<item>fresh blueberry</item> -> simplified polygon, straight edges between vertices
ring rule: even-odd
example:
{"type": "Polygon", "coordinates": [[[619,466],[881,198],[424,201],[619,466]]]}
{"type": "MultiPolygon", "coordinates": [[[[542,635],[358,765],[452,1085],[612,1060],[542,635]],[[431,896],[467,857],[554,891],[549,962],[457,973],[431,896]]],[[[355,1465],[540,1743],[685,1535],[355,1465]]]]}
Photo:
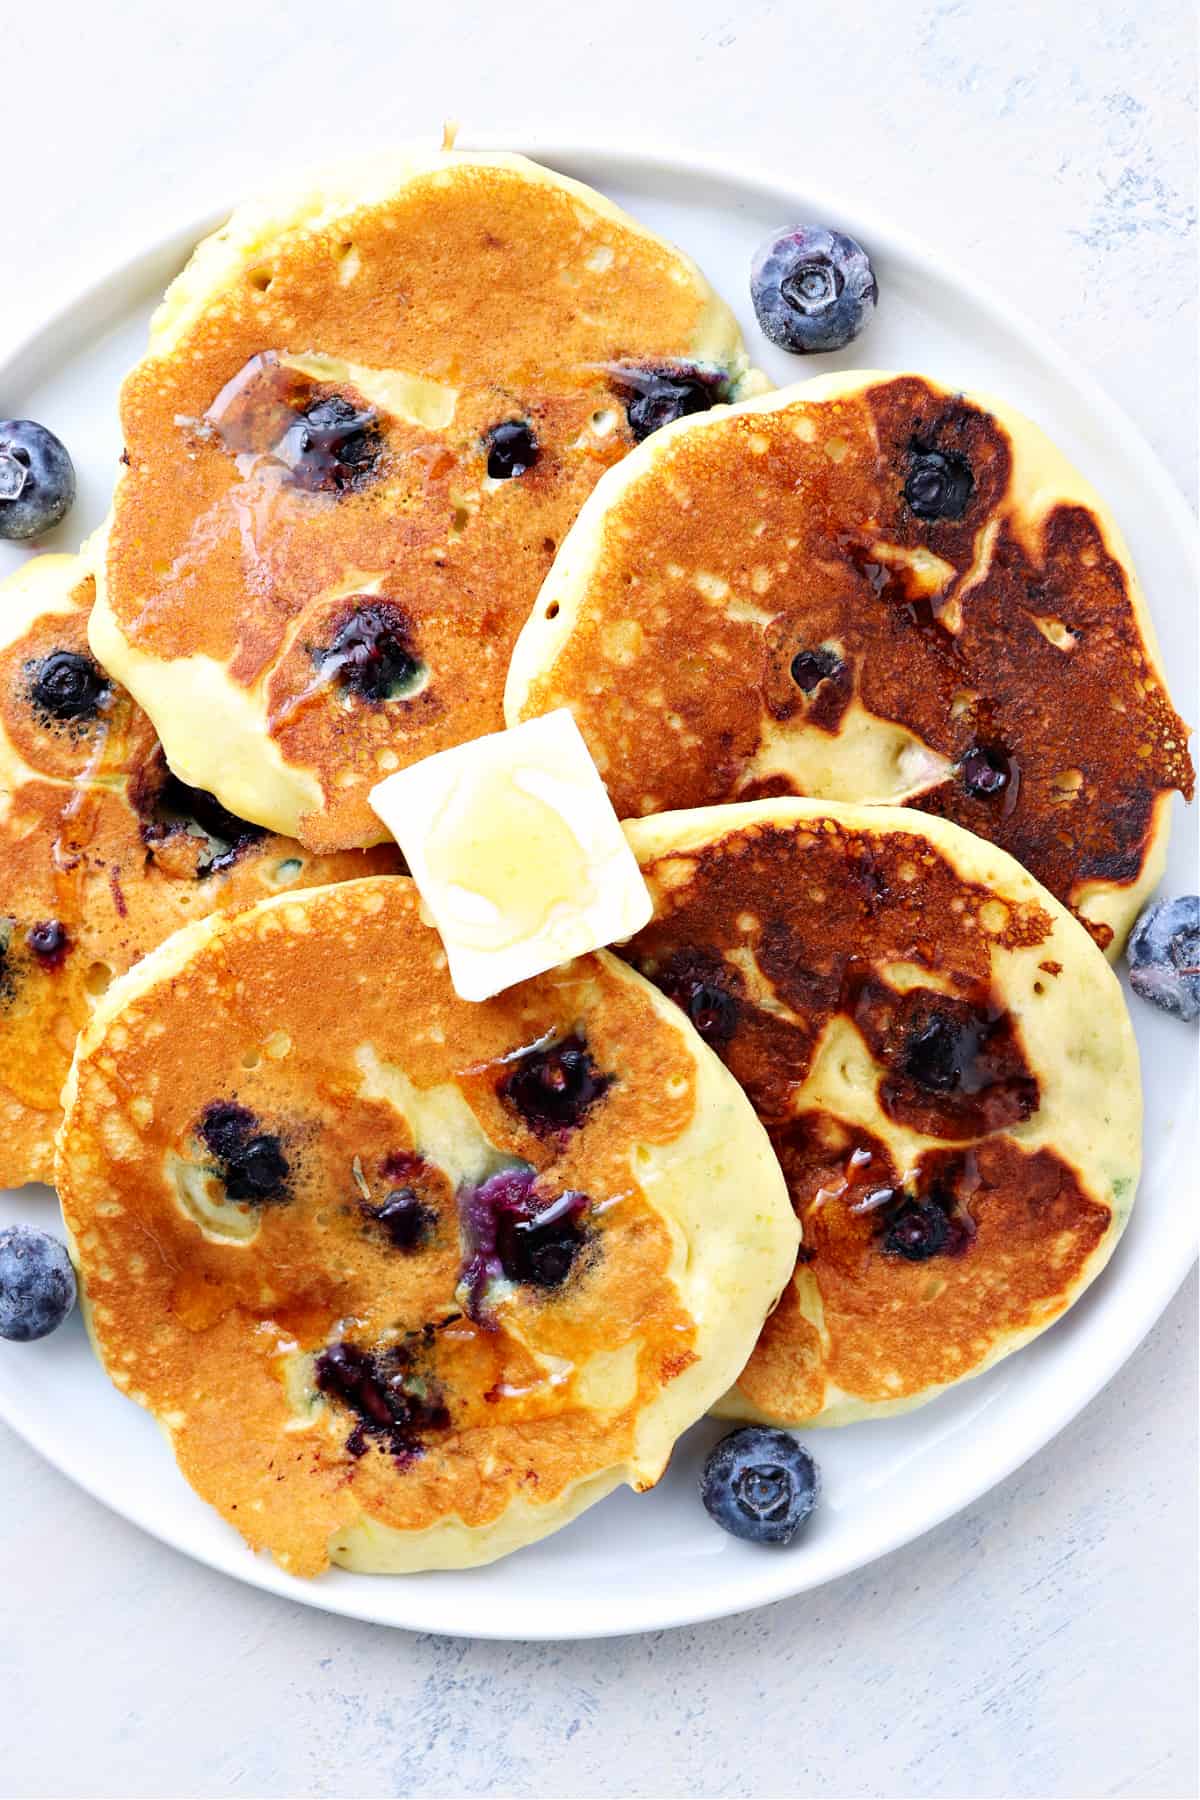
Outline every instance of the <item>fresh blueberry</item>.
{"type": "Polygon", "coordinates": [[[57,720],[87,719],[95,716],[109,692],[109,683],[99,667],[90,657],[75,652],[57,651],[33,666],[31,698],[38,710],[57,720]]]}
{"type": "Polygon", "coordinates": [[[599,1071],[581,1035],[573,1034],[552,1045],[524,1053],[499,1086],[500,1097],[518,1113],[533,1132],[540,1136],[581,1126],[587,1114],[612,1084],[613,1076],[599,1071]]]}
{"type": "Polygon", "coordinates": [[[60,522],[75,500],[76,480],[72,460],[62,442],[44,427],[31,420],[0,420],[0,537],[18,540],[33,538],[60,522]]]}
{"type": "Polygon", "coordinates": [[[498,423],[487,433],[487,472],[489,477],[498,480],[516,478],[526,473],[537,461],[540,451],[538,441],[531,425],[523,419],[498,423]]]}
{"type": "Polygon", "coordinates": [[[915,516],[926,522],[961,519],[966,512],[974,490],[974,477],[967,459],[956,451],[941,451],[914,441],[909,450],[909,466],[903,489],[904,499],[915,516]]]}
{"type": "Polygon", "coordinates": [[[359,605],[339,626],[327,649],[317,652],[316,660],[319,670],[343,688],[372,704],[403,697],[412,687],[422,667],[412,648],[409,621],[401,608],[387,601],[359,605]]]}
{"type": "Polygon", "coordinates": [[[48,1234],[19,1224],[0,1230],[0,1338],[23,1343],[41,1338],[58,1329],[76,1303],[76,1278],[64,1244],[48,1234]]]}
{"type": "Polygon", "coordinates": [[[760,327],[770,341],[796,354],[837,351],[856,338],[870,320],[879,294],[870,259],[858,243],[842,233],[815,226],[799,226],[766,240],[756,252],[751,269],[751,296],[760,327]]]}
{"type": "Polygon", "coordinates": [[[1189,1022],[1200,1016],[1200,897],[1188,895],[1154,902],[1142,912],[1130,936],[1126,949],[1132,989],[1142,998],[1189,1022]]]}
{"type": "Polygon", "coordinates": [[[612,366],[610,373],[614,388],[623,400],[631,432],[637,443],[676,419],[709,410],[727,395],[727,382],[720,371],[702,369],[690,364],[644,365],[630,363],[612,366]]]}
{"type": "Polygon", "coordinates": [[[817,1467],[808,1452],[786,1432],[752,1425],[737,1429],[719,1441],[706,1460],[701,1479],[701,1498],[713,1521],[736,1537],[759,1544],[787,1544],[812,1511],[820,1491],[817,1467]]]}

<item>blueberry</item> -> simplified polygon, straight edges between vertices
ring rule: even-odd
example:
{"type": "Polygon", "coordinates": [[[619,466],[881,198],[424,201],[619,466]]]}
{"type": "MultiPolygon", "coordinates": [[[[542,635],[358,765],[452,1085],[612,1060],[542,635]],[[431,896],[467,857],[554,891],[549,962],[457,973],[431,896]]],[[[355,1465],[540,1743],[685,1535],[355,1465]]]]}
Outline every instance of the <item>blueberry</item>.
{"type": "Polygon", "coordinates": [[[0,538],[29,539],[59,523],[73,504],[76,492],[76,478],[71,458],[61,441],[44,427],[30,420],[0,420],[0,538]]]}
{"type": "Polygon", "coordinates": [[[0,1338],[23,1343],[41,1338],[58,1329],[76,1303],[76,1278],[64,1244],[48,1234],[19,1224],[0,1230],[0,1338]]]}
{"type": "Polygon", "coordinates": [[[600,1072],[580,1034],[573,1034],[546,1048],[532,1050],[521,1056],[498,1088],[501,1099],[515,1110],[534,1133],[540,1136],[581,1126],[587,1114],[612,1084],[613,1076],[600,1072]]]}
{"type": "Polygon", "coordinates": [[[812,1511],[820,1491],[817,1467],[808,1452],[786,1432],[752,1425],[733,1431],[716,1445],[706,1460],[701,1479],[701,1499],[716,1524],[740,1539],[759,1544],[787,1544],[812,1511]]]}
{"type": "Polygon", "coordinates": [[[289,1180],[290,1167],[277,1136],[259,1132],[257,1119],[250,1110],[234,1102],[215,1102],[208,1107],[199,1124],[199,1136],[218,1163],[228,1199],[257,1204],[290,1200],[289,1180]]]}
{"type": "Polygon", "coordinates": [[[344,620],[335,633],[327,649],[318,652],[315,660],[320,671],[345,689],[372,704],[404,697],[412,688],[423,666],[412,649],[409,620],[399,607],[387,601],[361,605],[344,620]]]}
{"type": "Polygon", "coordinates": [[[451,1416],[438,1391],[416,1373],[407,1343],[392,1344],[371,1351],[346,1340],[327,1347],[315,1358],[315,1377],[318,1390],[358,1414],[358,1421],[346,1441],[346,1448],[357,1457],[366,1451],[368,1434],[380,1440],[402,1464],[412,1460],[424,1447],[418,1433],[425,1430],[446,1430],[451,1416]]]}
{"type": "Polygon", "coordinates": [[[585,1197],[575,1191],[566,1191],[537,1212],[523,1217],[517,1210],[497,1213],[496,1246],[502,1269],[510,1280],[547,1288],[558,1287],[566,1280],[585,1238],[579,1219],[588,1206],[585,1197]]]}
{"type": "Polygon", "coordinates": [[[924,1261],[946,1248],[950,1235],[950,1226],[946,1213],[935,1203],[914,1203],[905,1206],[892,1218],[883,1235],[883,1247],[886,1253],[900,1256],[910,1261],[924,1261]]]}
{"type": "Polygon", "coordinates": [[[658,986],[685,1012],[700,1035],[711,1045],[718,1047],[729,1041],[737,1028],[740,1012],[739,1000],[718,982],[717,973],[721,965],[717,958],[705,958],[702,963],[686,950],[653,977],[658,986]]]}
{"type": "Polygon", "coordinates": [[[366,1215],[382,1226],[394,1247],[405,1252],[415,1251],[423,1245],[434,1222],[434,1216],[411,1188],[402,1188],[391,1191],[379,1206],[364,1206],[366,1215]]]}
{"type": "Polygon", "coordinates": [[[30,694],[34,705],[42,712],[55,719],[64,720],[94,718],[109,693],[109,685],[102,671],[90,657],[73,652],[56,651],[35,666],[30,694]]]}
{"type": "Polygon", "coordinates": [[[960,766],[964,786],[968,794],[975,798],[988,799],[1000,794],[1008,787],[1011,777],[1011,759],[1001,749],[977,743],[970,747],[963,757],[960,766]]]}
{"type": "Polygon", "coordinates": [[[40,922],[31,927],[25,939],[31,952],[45,968],[54,969],[61,966],[70,943],[68,933],[60,921],[52,919],[40,922]]]}
{"type": "Polygon", "coordinates": [[[538,441],[531,425],[523,419],[496,424],[487,435],[487,472],[489,477],[499,480],[509,479],[521,476],[534,466],[540,453],[538,441]]]}
{"type": "Polygon", "coordinates": [[[797,355],[839,350],[856,337],[870,320],[879,294],[870,259],[860,245],[844,234],[813,226],[799,226],[766,240],[756,252],[751,269],[751,296],[760,327],[770,341],[797,355]]]}
{"type": "Polygon", "coordinates": [[[375,412],[359,409],[341,396],[333,395],[314,401],[286,432],[276,454],[289,468],[293,486],[310,493],[341,493],[358,489],[373,475],[383,450],[375,412]]]}
{"type": "Polygon", "coordinates": [[[1155,901],[1142,912],[1129,938],[1126,950],[1132,987],[1140,997],[1189,1022],[1200,1016],[1200,898],[1191,895],[1155,901]]]}
{"type": "Polygon", "coordinates": [[[815,650],[804,650],[794,655],[790,668],[792,679],[803,692],[812,693],[823,680],[836,676],[843,666],[840,658],[833,652],[822,647],[815,650]]]}
{"type": "Polygon", "coordinates": [[[726,395],[727,383],[720,371],[707,371],[690,364],[640,365],[632,364],[615,365],[610,371],[613,385],[625,404],[627,418],[633,437],[639,442],[676,419],[709,410],[726,395]]]}
{"type": "Polygon", "coordinates": [[[974,492],[974,477],[967,459],[956,451],[941,451],[914,441],[909,450],[909,467],[903,490],[904,498],[912,513],[926,522],[962,519],[974,492]]]}

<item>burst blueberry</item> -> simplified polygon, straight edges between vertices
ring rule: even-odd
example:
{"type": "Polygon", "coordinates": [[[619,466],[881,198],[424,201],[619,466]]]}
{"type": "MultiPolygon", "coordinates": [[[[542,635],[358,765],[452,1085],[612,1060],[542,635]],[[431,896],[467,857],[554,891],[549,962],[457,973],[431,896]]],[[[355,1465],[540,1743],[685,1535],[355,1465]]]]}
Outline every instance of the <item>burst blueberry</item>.
{"type": "Polygon", "coordinates": [[[433,1212],[425,1206],[412,1188],[405,1187],[391,1191],[379,1206],[363,1206],[366,1215],[380,1225],[395,1248],[407,1253],[420,1249],[426,1241],[436,1221],[433,1212]]]}
{"type": "Polygon", "coordinates": [[[214,1102],[205,1112],[199,1124],[199,1137],[216,1160],[228,1199],[259,1205],[290,1200],[290,1167],[277,1135],[259,1132],[257,1119],[251,1111],[235,1102],[214,1102]]]}
{"type": "Polygon", "coordinates": [[[767,239],[756,252],[751,269],[751,297],[760,327],[770,341],[795,354],[837,351],[857,337],[872,317],[879,292],[870,259],[861,246],[847,235],[818,226],[800,225],[767,239]]]}
{"type": "Polygon", "coordinates": [[[957,521],[964,516],[974,491],[974,478],[970,465],[964,456],[954,450],[943,450],[914,441],[908,452],[908,469],[903,490],[904,499],[915,516],[926,522],[944,520],[957,521]]]}
{"type": "Polygon", "coordinates": [[[338,626],[327,649],[318,652],[315,659],[320,672],[371,705],[403,697],[412,689],[423,667],[412,646],[410,621],[400,607],[391,602],[380,601],[360,605],[338,626]]]}
{"type": "Polygon", "coordinates": [[[701,1498],[711,1518],[727,1532],[753,1544],[787,1545],[812,1512],[819,1493],[819,1475],[812,1457],[791,1435],[781,1430],[746,1425],[723,1438],[709,1453],[701,1477],[701,1498]]]}
{"type": "Polygon", "coordinates": [[[1200,1017],[1200,897],[1190,895],[1159,899],[1142,912],[1128,940],[1126,952],[1130,971],[1130,984],[1140,997],[1188,1022],[1200,1017]]]}
{"type": "Polygon", "coordinates": [[[610,371],[614,388],[623,400],[630,429],[635,441],[640,442],[664,426],[680,418],[707,411],[727,395],[727,382],[719,371],[705,370],[690,364],[640,365],[630,363],[615,365],[610,371]]]}
{"type": "Polygon", "coordinates": [[[885,1252],[916,1262],[927,1260],[947,1248],[950,1235],[950,1225],[945,1211],[935,1202],[913,1203],[903,1206],[891,1219],[883,1233],[883,1248],[885,1252]]]}
{"type": "Polygon", "coordinates": [[[582,1036],[572,1034],[554,1044],[524,1053],[498,1087],[502,1100],[514,1109],[538,1137],[580,1127],[591,1109],[612,1084],[613,1076],[599,1071],[582,1036]]]}
{"type": "Polygon", "coordinates": [[[496,424],[487,435],[487,474],[495,480],[514,479],[527,473],[537,462],[540,452],[540,446],[532,426],[525,420],[513,420],[496,424]]]}
{"type": "Polygon", "coordinates": [[[64,445],[53,433],[32,420],[0,420],[0,538],[19,540],[30,539],[58,524],[73,504],[76,492],[76,479],[72,461],[64,445]]]}
{"type": "Polygon", "coordinates": [[[35,668],[30,692],[33,703],[39,711],[62,721],[93,718],[109,695],[109,684],[97,664],[89,657],[75,652],[57,651],[42,660],[35,668]]]}
{"type": "Polygon", "coordinates": [[[61,1325],[74,1306],[76,1298],[76,1277],[64,1245],[50,1234],[22,1225],[16,1225],[0,1230],[0,1338],[24,1343],[45,1337],[61,1325]]]}

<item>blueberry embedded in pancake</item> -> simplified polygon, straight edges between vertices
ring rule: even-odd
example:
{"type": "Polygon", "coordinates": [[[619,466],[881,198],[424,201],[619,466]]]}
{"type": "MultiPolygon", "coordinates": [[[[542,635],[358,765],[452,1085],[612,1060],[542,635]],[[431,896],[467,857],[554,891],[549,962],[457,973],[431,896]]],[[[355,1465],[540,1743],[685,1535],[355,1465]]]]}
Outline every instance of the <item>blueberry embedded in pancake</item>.
{"type": "Polygon", "coordinates": [[[675,1440],[734,1380],[794,1263],[798,1234],[777,1160],[743,1093],[675,1008],[627,966],[601,952],[475,1005],[455,996],[438,934],[421,922],[419,894],[408,879],[378,877],[275,898],[183,929],[113,986],[81,1036],[69,1079],[56,1173],[96,1347],[113,1379],[164,1423],[188,1481],[249,1539],[299,1575],[336,1563],[377,1572],[483,1563],[557,1528],[623,1480],[640,1489],[658,1480],[675,1440]]]}
{"type": "Polygon", "coordinates": [[[655,900],[655,920],[620,951],[692,1017],[747,1093],[773,1141],[803,1231],[793,1280],[721,1411],[783,1423],[834,1423],[913,1406],[1025,1344],[1069,1307],[1108,1260],[1132,1204],[1140,1160],[1140,1086],[1136,1048],[1117,981],[1084,929],[1007,855],[948,822],[904,810],[778,799],[629,821],[625,829],[655,900]]]}
{"type": "Polygon", "coordinates": [[[513,155],[409,150],[358,164],[272,206],[246,206],[198,249],[156,316],[148,355],[126,380],[121,400],[125,450],[91,629],[97,654],[154,718],[172,765],[190,784],[214,792],[231,811],[323,849],[378,842],[383,831],[365,795],[389,771],[503,726],[502,692],[510,651],[557,545],[602,472],[664,422],[761,389],[732,316],[690,261],[589,189],[513,155]]]}
{"type": "Polygon", "coordinates": [[[76,1035],[108,983],[180,925],[211,911],[241,906],[272,892],[403,866],[391,849],[319,857],[228,812],[212,794],[188,787],[170,772],[147,716],[95,661],[86,638],[94,582],[82,558],[51,555],[31,560],[0,586],[0,1125],[0,1186],[49,1178],[61,1090],[76,1035]]]}
{"type": "Polygon", "coordinates": [[[1162,869],[1171,790],[1193,791],[1185,727],[1171,708],[1146,607],[1127,551],[1102,501],[1036,427],[1004,405],[948,392],[925,378],[854,372],[827,377],[674,426],[650,439],[600,482],[562,546],[514,651],[505,702],[510,725],[566,704],[574,713],[622,817],[785,793],[849,802],[905,801],[947,818],[1008,850],[1080,917],[1112,956],[1162,869]]]}

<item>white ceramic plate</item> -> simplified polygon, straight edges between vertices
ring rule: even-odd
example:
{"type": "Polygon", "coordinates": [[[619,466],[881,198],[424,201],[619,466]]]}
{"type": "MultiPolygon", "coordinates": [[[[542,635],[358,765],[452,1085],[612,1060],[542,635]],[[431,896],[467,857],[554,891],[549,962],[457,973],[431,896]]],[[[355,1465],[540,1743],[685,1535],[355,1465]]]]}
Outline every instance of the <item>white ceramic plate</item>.
{"type": "MultiPolygon", "coordinates": [[[[113,1390],[92,1357],[77,1316],[56,1336],[34,1347],[0,1344],[0,1414],[38,1450],[99,1499],[177,1548],[245,1581],[348,1616],[431,1631],[511,1639],[586,1637],[640,1631],[725,1615],[812,1588],[889,1552],[977,1499],[1059,1431],[1121,1366],[1166,1305],[1195,1256],[1193,1207],[1188,1203],[1195,1158],[1195,1035],[1133,999],[1146,1085],[1146,1157],[1141,1192],[1128,1231],[1107,1271],[1060,1325],[990,1374],[904,1418],[808,1434],[824,1475],[824,1500],[807,1533],[784,1552],[739,1545],[710,1523],[695,1494],[699,1463],[721,1428],[703,1423],[681,1445],[663,1482],[643,1498],[622,1490],[550,1540],[483,1570],[387,1579],[336,1571],[304,1584],[257,1556],[186,1486],[150,1417],[113,1390]]],[[[1091,380],[1029,324],[921,249],[847,203],[714,162],[576,146],[536,145],[541,159],[600,188],[692,253],[738,313],[754,356],[780,385],[840,365],[920,369],[948,383],[1001,393],[1047,428],[1111,501],[1141,570],[1183,716],[1197,718],[1193,523],[1177,489],[1138,431],[1091,380]],[[755,327],[746,284],[752,250],[770,229],[801,219],[837,224],[870,247],[881,282],[879,313],[857,348],[840,357],[793,359],[767,345],[755,327]]],[[[68,549],[103,516],[121,443],[115,409],[120,377],[142,352],[150,309],[210,221],[199,222],[140,255],[82,295],[0,363],[0,416],[31,416],[47,423],[69,444],[79,472],[79,498],[70,519],[43,546],[68,549]]],[[[1166,891],[1195,889],[1195,821],[1179,807],[1166,891]]],[[[41,1188],[0,1196],[0,1218],[57,1226],[54,1198],[41,1188]]],[[[19,562],[20,551],[0,545],[0,573],[19,562]]]]}

